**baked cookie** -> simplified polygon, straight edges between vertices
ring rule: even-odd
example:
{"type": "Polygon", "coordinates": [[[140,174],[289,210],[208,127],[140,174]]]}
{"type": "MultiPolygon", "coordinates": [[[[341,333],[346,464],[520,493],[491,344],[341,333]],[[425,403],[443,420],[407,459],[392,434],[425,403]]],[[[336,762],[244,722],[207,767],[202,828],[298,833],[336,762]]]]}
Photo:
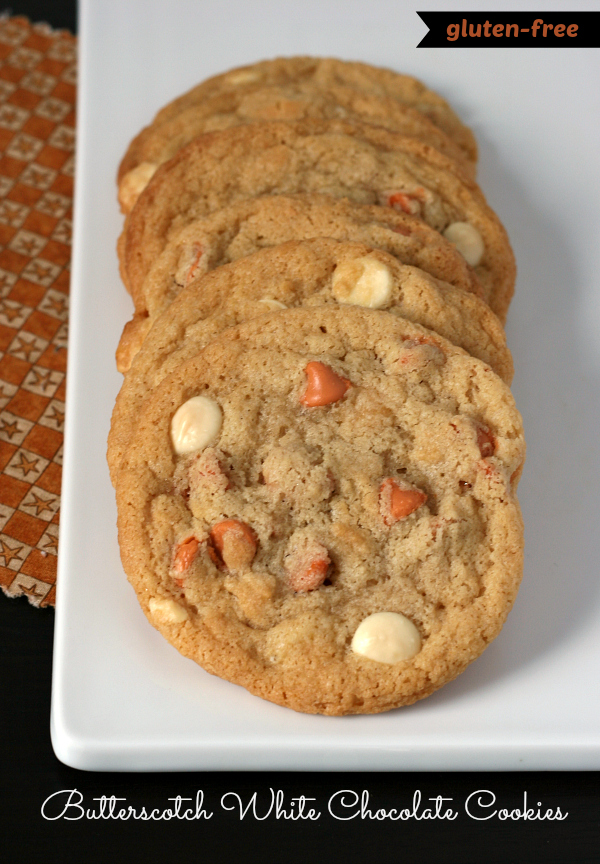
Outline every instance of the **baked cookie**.
{"type": "Polygon", "coordinates": [[[167,105],[156,115],[154,123],[158,125],[168,121],[181,112],[201,103],[216,94],[234,91],[250,92],[257,87],[296,85],[310,83],[313,87],[329,92],[336,86],[350,87],[367,96],[371,95],[395,100],[420,112],[442,130],[458,144],[468,160],[474,163],[477,159],[477,145],[472,131],[464,125],[450,106],[443,98],[413,77],[361,62],[346,61],[333,58],[319,58],[300,56],[262,61],[233,69],[204,81],[167,105]]]}
{"type": "Polygon", "coordinates": [[[119,538],[124,567],[150,622],[183,654],[210,671],[280,705],[309,713],[346,714],[381,712],[422,699],[458,675],[498,634],[516,596],[522,572],[523,532],[514,487],[525,457],[521,421],[508,389],[487,366],[413,324],[381,311],[339,307],[286,310],[228,331],[162,382],[144,407],[117,480],[119,538]]]}
{"type": "Polygon", "coordinates": [[[417,110],[390,97],[377,95],[334,83],[322,90],[312,79],[276,86],[247,86],[225,89],[184,110],[165,122],[152,124],[141,131],[131,143],[119,168],[118,176],[119,198],[122,212],[128,213],[158,166],[173,157],[177,151],[201,134],[243,124],[264,121],[314,118],[324,120],[342,119],[376,124],[406,136],[416,138],[432,146],[449,158],[457,161],[469,176],[475,176],[475,163],[468,161],[460,147],[438,127],[417,110]]]}
{"type": "Polygon", "coordinates": [[[114,408],[108,447],[108,460],[113,482],[119,467],[123,452],[136,424],[140,409],[149,392],[168,374],[224,330],[273,310],[298,306],[344,305],[385,310],[426,327],[484,361],[509,383],[512,378],[513,366],[502,326],[486,304],[476,296],[437,279],[416,268],[400,264],[393,256],[365,245],[322,238],[303,242],[292,242],[269,248],[212,271],[190,283],[156,321],[126,377],[114,408]]]}
{"type": "Polygon", "coordinates": [[[153,321],[189,282],[212,269],[251,254],[261,248],[289,241],[323,237],[363,242],[393,254],[401,262],[419,267],[434,276],[479,296],[482,290],[474,271],[452,244],[418,218],[384,207],[363,205],[316,195],[269,196],[241,201],[196,220],[174,237],[151,268],[138,293],[133,296],[135,311],[133,319],[126,325],[117,350],[117,367],[123,374],[127,371],[153,321]]]}
{"type": "Polygon", "coordinates": [[[503,321],[514,288],[515,270],[514,258],[505,230],[489,206],[477,184],[462,173],[458,165],[423,143],[365,123],[307,121],[251,124],[200,136],[158,169],[127,218],[118,248],[124,282],[135,297],[152,265],[174,234],[196,219],[236,201],[269,194],[320,193],[365,204],[383,204],[417,216],[454,243],[475,270],[482,285],[486,301],[503,321]]]}

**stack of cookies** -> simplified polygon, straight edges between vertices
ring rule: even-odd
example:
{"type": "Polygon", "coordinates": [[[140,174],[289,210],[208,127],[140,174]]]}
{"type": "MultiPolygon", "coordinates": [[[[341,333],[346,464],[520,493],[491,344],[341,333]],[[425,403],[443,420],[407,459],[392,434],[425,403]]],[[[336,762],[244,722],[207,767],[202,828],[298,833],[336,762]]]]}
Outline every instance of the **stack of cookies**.
{"type": "Polygon", "coordinates": [[[265,61],[211,78],[162,109],[130,145],[119,170],[119,199],[126,218],[118,248],[122,278],[134,301],[135,314],[123,331],[116,357],[125,379],[113,413],[107,458],[117,494],[119,537],[124,567],[149,620],[181,653],[254,694],[300,711],[325,714],[375,713],[412,703],[453,679],[496,638],[513,603],[522,575],[523,527],[515,492],[526,455],[521,420],[508,387],[514,371],[503,328],[515,281],[515,263],[506,233],[475,181],[477,148],[473,136],[443,99],[409,76],[359,63],[301,57],[265,61]]]}

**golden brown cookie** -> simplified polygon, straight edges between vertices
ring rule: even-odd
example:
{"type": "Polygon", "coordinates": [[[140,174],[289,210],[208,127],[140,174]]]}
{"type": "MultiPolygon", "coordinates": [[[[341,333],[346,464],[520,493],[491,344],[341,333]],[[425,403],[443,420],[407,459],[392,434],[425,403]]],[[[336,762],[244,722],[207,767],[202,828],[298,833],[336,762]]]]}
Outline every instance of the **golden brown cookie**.
{"type": "Polygon", "coordinates": [[[477,162],[477,146],[472,131],[462,123],[451,107],[443,98],[413,77],[361,62],[339,60],[334,58],[319,58],[300,56],[262,61],[233,69],[208,79],[173,101],[158,112],[154,121],[157,125],[168,121],[178,114],[217,94],[228,92],[251,92],[258,87],[296,85],[309,83],[317,89],[328,91],[337,86],[350,87],[364,95],[391,98],[420,112],[441,129],[459,145],[469,161],[477,162]]]}
{"type": "Polygon", "coordinates": [[[126,376],[114,409],[109,439],[108,460],[114,483],[124,450],[133,432],[141,406],[151,390],[178,365],[188,359],[225,329],[278,308],[300,306],[351,305],[384,310],[429,328],[487,363],[510,384],[513,369],[502,326],[486,304],[476,296],[437,279],[416,268],[400,264],[392,255],[365,245],[322,238],[309,241],[288,243],[265,249],[193,280],[156,321],[126,376]]]}
{"type": "Polygon", "coordinates": [[[165,122],[156,122],[143,129],[131,143],[120,165],[117,179],[122,212],[128,213],[158,166],[173,157],[177,151],[201,134],[243,124],[264,121],[314,118],[322,120],[342,119],[375,124],[431,145],[449,158],[457,161],[469,176],[475,176],[475,163],[468,160],[458,144],[419,111],[393,98],[334,83],[323,89],[313,80],[302,80],[276,86],[246,86],[225,89],[183,110],[165,122]]]}
{"type": "Polygon", "coordinates": [[[214,268],[246,256],[261,248],[289,241],[323,237],[363,242],[393,254],[401,262],[419,267],[434,276],[479,296],[483,293],[476,276],[456,247],[419,219],[391,208],[356,204],[319,195],[269,196],[241,201],[212,213],[192,223],[173,238],[152,266],[139,291],[134,297],[135,311],[133,319],[126,325],[117,350],[118,371],[127,372],[153,321],[190,281],[214,268]]]}
{"type": "Polygon", "coordinates": [[[521,517],[513,489],[525,458],[521,422],[509,391],[489,367],[415,325],[384,312],[351,306],[281,311],[228,331],[164,380],[145,405],[119,475],[117,489],[119,536],[124,567],[148,619],[180,652],[210,671],[278,704],[309,713],[348,714],[381,712],[423,698],[458,675],[498,634],[516,596],[522,572],[523,539],[521,517]]]}
{"type": "Polygon", "coordinates": [[[439,232],[446,234],[474,267],[490,306],[503,321],[514,288],[515,270],[514,257],[505,231],[475,182],[462,173],[458,165],[420,142],[374,126],[336,121],[328,123],[307,120],[295,123],[276,122],[242,126],[198,137],[157,170],[128,217],[118,246],[123,278],[131,293],[136,296],[151,266],[175,233],[197,218],[236,201],[269,194],[320,193],[365,204],[383,204],[417,216],[439,232]]]}

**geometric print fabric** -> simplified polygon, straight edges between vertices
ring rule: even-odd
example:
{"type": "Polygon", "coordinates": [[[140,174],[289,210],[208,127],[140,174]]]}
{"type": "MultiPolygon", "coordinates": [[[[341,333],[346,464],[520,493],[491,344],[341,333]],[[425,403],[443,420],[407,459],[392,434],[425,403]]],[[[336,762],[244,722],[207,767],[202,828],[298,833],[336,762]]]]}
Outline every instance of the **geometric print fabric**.
{"type": "Polygon", "coordinates": [[[54,31],[46,25],[32,25],[24,18],[0,18],[0,586],[8,596],[26,595],[35,606],[54,605],[64,422],[75,134],[76,38],[65,31],[54,31]]]}

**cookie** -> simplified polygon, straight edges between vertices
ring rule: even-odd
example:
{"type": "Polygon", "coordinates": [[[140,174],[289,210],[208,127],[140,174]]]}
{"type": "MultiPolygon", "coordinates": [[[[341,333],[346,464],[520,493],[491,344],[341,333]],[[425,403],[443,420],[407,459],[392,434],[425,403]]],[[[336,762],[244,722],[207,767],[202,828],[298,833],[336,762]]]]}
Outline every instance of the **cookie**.
{"type": "Polygon", "coordinates": [[[362,94],[393,99],[420,112],[456,142],[470,162],[477,162],[477,145],[472,131],[464,125],[450,106],[443,98],[413,77],[361,62],[345,61],[332,58],[301,57],[277,58],[239,67],[208,79],[173,101],[158,112],[154,121],[157,125],[167,122],[180,113],[219,93],[235,91],[252,92],[256,87],[296,85],[308,83],[318,89],[329,91],[336,86],[350,87],[362,94]]]}
{"type": "Polygon", "coordinates": [[[390,97],[379,96],[334,83],[322,90],[312,79],[278,86],[256,87],[248,86],[224,90],[180,112],[166,122],[152,124],[141,131],[131,143],[119,168],[118,176],[119,198],[122,212],[128,213],[158,166],[173,157],[180,149],[200,134],[242,124],[276,120],[296,120],[311,118],[325,120],[342,119],[372,123],[420,140],[432,146],[449,158],[457,161],[468,175],[475,176],[475,164],[467,160],[459,146],[420,112],[390,97]]]}
{"type": "Polygon", "coordinates": [[[119,540],[124,567],[150,622],[184,655],[216,674],[263,698],[302,712],[329,714],[374,713],[413,703],[450,681],[476,659],[499,632],[515,598],[522,573],[523,533],[514,487],[525,457],[521,421],[508,389],[488,367],[438,337],[433,347],[425,330],[377,309],[323,308],[280,311],[228,331],[162,382],[142,410],[117,483],[119,540]]]}
{"type": "Polygon", "coordinates": [[[225,329],[278,308],[301,306],[342,305],[381,309],[410,320],[430,329],[487,363],[509,383],[512,377],[512,361],[501,324],[484,302],[474,295],[436,279],[416,268],[400,264],[393,256],[365,245],[322,238],[303,242],[292,242],[269,248],[212,271],[190,283],[156,321],[126,377],[114,408],[108,447],[108,461],[114,482],[124,449],[133,431],[141,406],[149,393],[168,374],[225,329]]]}
{"type": "Polygon", "coordinates": [[[236,201],[269,194],[320,193],[365,204],[384,204],[422,218],[429,226],[449,237],[476,271],[483,288],[485,300],[503,321],[514,289],[515,270],[514,257],[504,228],[487,204],[479,186],[460,171],[458,165],[422,143],[375,126],[341,121],[324,122],[307,120],[295,123],[277,122],[242,126],[198,137],[157,170],[128,217],[118,245],[123,279],[134,297],[138,292],[151,266],[175,233],[197,218],[236,201]]]}
{"type": "Polygon", "coordinates": [[[414,265],[439,278],[481,297],[482,291],[476,276],[456,247],[419,219],[389,208],[355,204],[322,196],[268,196],[238,202],[195,221],[175,236],[152,266],[137,295],[133,296],[135,311],[133,319],[126,325],[117,350],[117,367],[124,374],[128,369],[153,321],[190,281],[214,268],[246,256],[260,248],[288,241],[323,237],[364,242],[392,254],[403,263],[414,265]]]}

